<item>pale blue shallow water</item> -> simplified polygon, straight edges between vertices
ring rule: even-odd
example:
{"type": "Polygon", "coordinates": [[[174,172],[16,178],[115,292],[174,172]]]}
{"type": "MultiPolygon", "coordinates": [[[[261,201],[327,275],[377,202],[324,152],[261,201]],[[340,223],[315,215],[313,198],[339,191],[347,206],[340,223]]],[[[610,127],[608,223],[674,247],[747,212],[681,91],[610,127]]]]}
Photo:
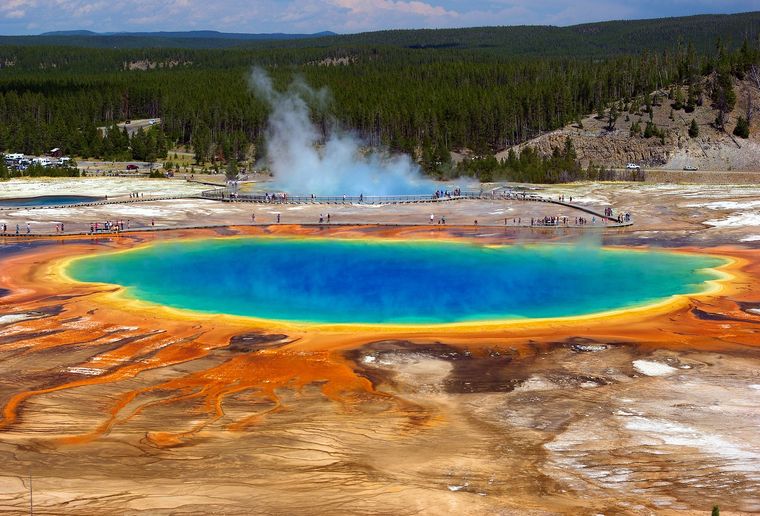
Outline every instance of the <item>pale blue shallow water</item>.
{"type": "Polygon", "coordinates": [[[410,241],[250,238],[165,242],[122,253],[89,256],[71,263],[69,273],[75,280],[123,285],[132,297],[177,308],[279,320],[324,323],[444,323],[483,320],[574,316],[642,305],[675,295],[700,292],[715,273],[704,269],[722,264],[721,258],[650,251],[613,251],[592,247],[557,245],[489,247],[465,243],[410,241]]]}

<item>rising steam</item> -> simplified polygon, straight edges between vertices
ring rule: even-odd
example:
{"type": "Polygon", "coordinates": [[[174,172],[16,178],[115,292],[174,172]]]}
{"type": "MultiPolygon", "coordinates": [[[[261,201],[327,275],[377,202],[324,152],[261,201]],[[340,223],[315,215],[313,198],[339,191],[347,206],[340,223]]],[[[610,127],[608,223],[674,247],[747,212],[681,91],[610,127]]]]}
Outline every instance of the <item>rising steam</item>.
{"type": "Polygon", "coordinates": [[[384,195],[429,194],[436,190],[434,183],[422,177],[419,167],[407,156],[382,154],[374,152],[362,154],[361,143],[356,137],[333,129],[321,145],[322,135],[310,118],[310,109],[307,100],[317,103],[325,103],[328,94],[326,90],[314,90],[302,81],[296,81],[284,92],[275,91],[271,78],[262,69],[256,68],[252,71],[250,83],[255,94],[270,105],[271,110],[266,137],[266,148],[269,165],[274,175],[277,188],[292,194],[339,195],[384,195]]]}

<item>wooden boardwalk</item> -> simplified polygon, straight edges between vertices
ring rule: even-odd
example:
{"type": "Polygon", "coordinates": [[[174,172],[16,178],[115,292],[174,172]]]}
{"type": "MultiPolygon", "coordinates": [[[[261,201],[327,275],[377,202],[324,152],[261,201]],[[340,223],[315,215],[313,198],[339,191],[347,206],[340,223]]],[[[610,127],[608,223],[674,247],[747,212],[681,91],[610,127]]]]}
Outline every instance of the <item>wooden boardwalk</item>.
{"type": "MultiPolygon", "coordinates": [[[[165,200],[186,199],[204,199],[225,202],[248,202],[271,205],[300,204],[324,204],[328,205],[353,204],[378,204],[389,205],[398,204],[452,202],[475,200],[542,202],[577,210],[599,219],[600,223],[587,223],[583,224],[567,223],[543,224],[545,223],[497,224],[463,224],[445,225],[449,227],[492,229],[523,228],[590,230],[622,228],[633,226],[633,219],[619,223],[617,218],[608,216],[603,213],[587,207],[533,194],[504,194],[497,191],[485,192],[463,192],[456,196],[424,196],[420,195],[402,196],[333,196],[329,197],[309,196],[296,196],[267,201],[265,196],[256,195],[230,197],[227,188],[203,192],[200,194],[152,196],[124,199],[116,199],[63,205],[2,207],[0,211],[69,208],[137,203],[165,200]]],[[[217,229],[238,226],[266,227],[293,224],[259,223],[230,223],[165,226],[143,226],[120,230],[78,231],[26,233],[23,229],[17,234],[13,231],[0,233],[0,237],[14,239],[31,239],[70,236],[98,237],[103,236],[111,237],[131,233],[202,229],[217,229]]],[[[410,223],[365,223],[359,222],[349,223],[302,223],[294,225],[306,227],[347,227],[351,226],[386,227],[430,227],[430,224],[410,223]]]]}

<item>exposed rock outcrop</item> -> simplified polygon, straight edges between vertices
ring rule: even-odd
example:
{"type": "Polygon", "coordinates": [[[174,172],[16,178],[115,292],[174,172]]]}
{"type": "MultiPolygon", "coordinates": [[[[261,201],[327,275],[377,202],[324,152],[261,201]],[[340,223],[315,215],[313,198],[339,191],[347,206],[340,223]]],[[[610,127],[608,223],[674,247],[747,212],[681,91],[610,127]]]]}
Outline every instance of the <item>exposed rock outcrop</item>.
{"type": "MultiPolygon", "coordinates": [[[[710,103],[709,96],[705,94],[703,103],[691,112],[675,108],[675,102],[669,98],[667,91],[654,92],[659,99],[652,109],[651,115],[642,107],[625,111],[618,116],[612,130],[608,130],[608,113],[603,116],[590,116],[575,124],[547,133],[515,147],[516,152],[530,145],[544,155],[549,155],[555,147],[562,147],[568,137],[572,140],[580,160],[584,166],[590,163],[614,168],[633,163],[646,167],[680,170],[694,167],[701,170],[760,171],[760,116],[752,116],[749,139],[742,139],[731,135],[739,116],[747,116],[748,106],[760,106],[760,89],[749,80],[741,81],[734,80],[734,87],[737,97],[736,106],[728,118],[724,131],[714,127],[717,111],[710,103]],[[650,120],[661,134],[645,138],[642,133],[650,120]],[[693,119],[699,128],[699,135],[694,137],[689,136],[689,127],[693,119]],[[631,129],[636,123],[642,132],[635,134],[631,129]]],[[[509,148],[497,154],[498,159],[506,158],[509,148]]],[[[709,92],[709,78],[704,88],[709,92]]]]}

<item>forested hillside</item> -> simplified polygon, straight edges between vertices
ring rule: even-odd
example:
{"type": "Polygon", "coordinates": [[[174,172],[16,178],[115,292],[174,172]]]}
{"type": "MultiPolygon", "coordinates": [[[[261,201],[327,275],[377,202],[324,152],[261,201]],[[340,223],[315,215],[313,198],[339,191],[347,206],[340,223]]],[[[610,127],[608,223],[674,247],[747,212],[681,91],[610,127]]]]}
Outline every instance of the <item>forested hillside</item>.
{"type": "Polygon", "coordinates": [[[672,84],[691,85],[700,99],[713,93],[700,91],[701,77],[714,73],[742,76],[760,57],[758,41],[758,12],[745,15],[605,23],[560,29],[539,27],[393,32],[281,42],[279,48],[221,49],[110,49],[8,46],[0,47],[0,149],[36,154],[56,146],[76,156],[138,157],[123,136],[105,136],[95,128],[134,118],[162,118],[162,129],[139,137],[158,150],[174,144],[191,144],[200,162],[246,159],[253,143],[262,143],[268,108],[251,94],[246,80],[253,65],[266,67],[282,89],[297,75],[316,87],[328,87],[332,100],[314,112],[323,129],[335,122],[374,143],[417,155],[428,173],[447,166],[449,150],[471,149],[477,155],[488,155],[622,102],[626,103],[672,84]],[[522,34],[523,41],[544,42],[546,48],[531,56],[507,48],[513,40],[493,34],[522,34]],[[561,29],[568,42],[558,45],[549,35],[561,29]],[[575,47],[576,36],[595,42],[575,47]],[[652,37],[653,27],[663,31],[662,39],[652,37]],[[458,33],[463,39],[456,45],[447,44],[458,33]],[[690,35],[698,35],[697,45],[688,43],[690,35]]]}
{"type": "MultiPolygon", "coordinates": [[[[710,15],[640,20],[613,21],[585,24],[566,27],[540,26],[487,27],[454,29],[393,30],[338,36],[316,40],[305,40],[282,43],[265,42],[268,46],[285,44],[292,47],[350,45],[393,45],[407,48],[428,49],[475,49],[481,52],[502,56],[534,56],[538,57],[557,56],[609,56],[623,53],[658,52],[670,50],[680,43],[687,46],[690,42],[699,52],[707,52],[714,49],[716,39],[720,37],[730,46],[739,46],[745,37],[754,38],[760,31],[760,12],[729,15],[710,15]]],[[[255,44],[245,43],[249,47],[255,44]]]]}
{"type": "Polygon", "coordinates": [[[47,46],[67,46],[116,49],[155,48],[170,48],[205,49],[238,47],[245,48],[304,48],[321,47],[394,46],[407,48],[474,49],[504,56],[606,56],[622,53],[639,53],[644,50],[659,51],[670,49],[680,42],[684,44],[692,43],[699,52],[705,52],[713,48],[716,37],[722,37],[728,46],[739,46],[745,37],[751,37],[760,31],[760,12],[727,15],[706,15],[670,18],[600,22],[566,27],[546,26],[512,26],[441,29],[394,30],[345,35],[334,35],[328,32],[316,34],[314,38],[301,34],[229,34],[209,31],[98,34],[87,31],[76,31],[48,33],[37,36],[0,36],[0,45],[47,46]]]}

